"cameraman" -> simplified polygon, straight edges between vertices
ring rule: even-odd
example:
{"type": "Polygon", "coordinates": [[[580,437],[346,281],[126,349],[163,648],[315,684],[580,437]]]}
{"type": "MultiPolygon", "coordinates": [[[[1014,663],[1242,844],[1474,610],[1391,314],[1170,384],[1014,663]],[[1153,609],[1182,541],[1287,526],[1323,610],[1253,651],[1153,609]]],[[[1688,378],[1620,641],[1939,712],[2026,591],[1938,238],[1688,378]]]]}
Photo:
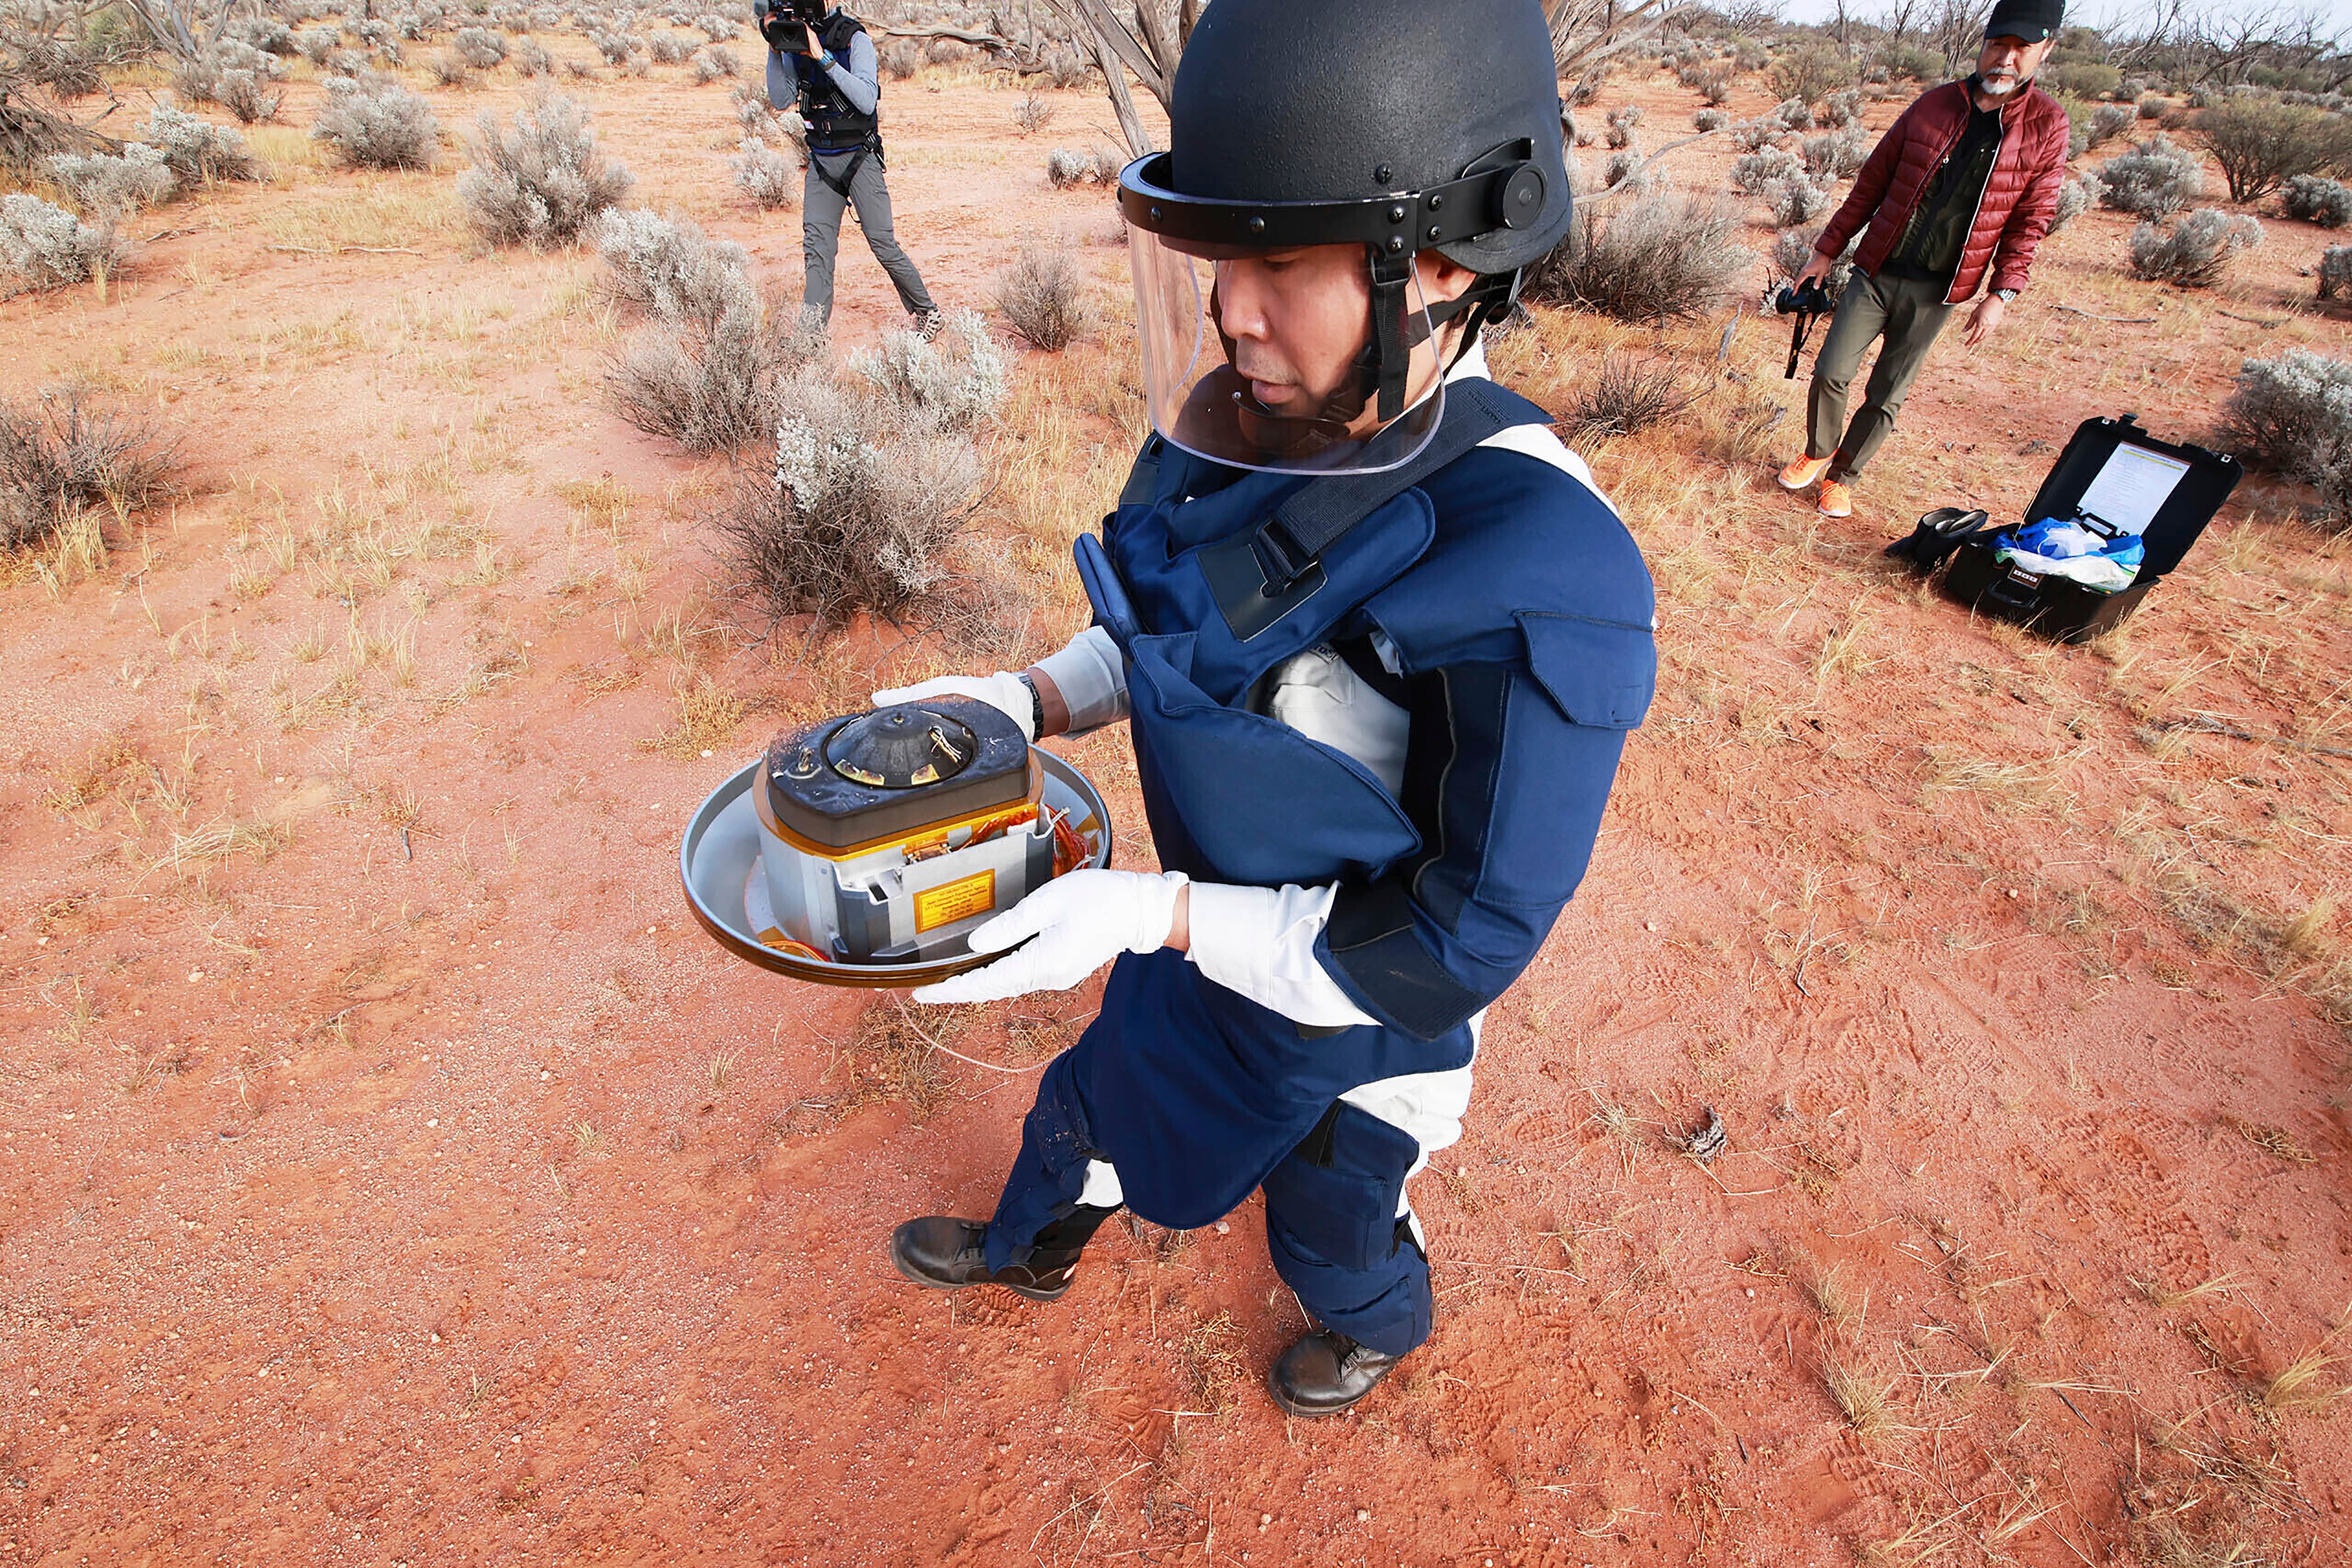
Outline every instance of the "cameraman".
{"type": "Polygon", "coordinates": [[[1999,327],[2010,300],[2025,286],[2035,250],[2049,226],[2065,170],[2070,129],[2065,111],[2032,81],[2062,24],[2063,0],[1998,0],[1990,16],[1975,73],[1926,92],[1900,115],[1859,171],[1852,193],[1823,228],[1799,285],[1824,279],[1851,239],[1868,225],[1814,367],[1807,452],[1778,475],[1781,486],[1800,492],[1820,480],[1819,511],[1835,518],[1851,515],[1850,484],[1889,433],[1905,395],[1955,307],[1973,297],[1990,277],[1990,291],[1969,315],[1965,343],[1975,350],[1999,327]],[[1861,406],[1846,423],[1846,395],[1865,349],[1883,338],[1861,406]]]}
{"type": "Polygon", "coordinates": [[[869,246],[891,279],[919,333],[928,340],[939,331],[942,319],[911,259],[895,240],[878,119],[879,87],[877,51],[861,23],[838,9],[824,14],[821,0],[760,0],[759,26],[768,44],[767,92],[772,108],[797,107],[805,123],[810,159],[804,183],[804,279],[802,327],[822,334],[833,306],[835,260],[845,206],[854,205],[869,246]]]}

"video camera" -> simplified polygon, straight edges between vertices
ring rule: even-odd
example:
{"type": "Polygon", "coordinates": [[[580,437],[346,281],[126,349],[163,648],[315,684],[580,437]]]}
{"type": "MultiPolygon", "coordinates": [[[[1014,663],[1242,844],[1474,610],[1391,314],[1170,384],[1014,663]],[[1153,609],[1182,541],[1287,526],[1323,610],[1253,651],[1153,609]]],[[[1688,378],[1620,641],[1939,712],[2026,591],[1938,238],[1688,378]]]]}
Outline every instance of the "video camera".
{"type": "Polygon", "coordinates": [[[1793,316],[1790,347],[1783,379],[1794,379],[1804,345],[1815,319],[1833,311],[1835,301],[1820,280],[1810,280],[1781,288],[1772,301],[1774,313],[1793,316]]]}
{"type": "Polygon", "coordinates": [[[769,46],[780,54],[806,53],[809,37],[823,25],[826,12],[824,0],[776,0],[774,7],[762,14],[760,31],[769,46]]]}

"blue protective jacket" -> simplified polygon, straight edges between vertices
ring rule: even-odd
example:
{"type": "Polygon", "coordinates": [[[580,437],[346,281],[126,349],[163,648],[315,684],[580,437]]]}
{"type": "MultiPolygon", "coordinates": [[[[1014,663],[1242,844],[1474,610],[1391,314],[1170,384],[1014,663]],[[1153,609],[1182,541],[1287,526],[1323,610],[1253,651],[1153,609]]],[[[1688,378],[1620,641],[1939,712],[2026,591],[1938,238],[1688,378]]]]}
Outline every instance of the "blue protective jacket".
{"type": "MultiPolygon", "coordinates": [[[[1337,982],[1379,1026],[1309,1030],[1214,984],[1173,952],[1121,957],[1106,994],[1104,1015],[1072,1053],[1096,1151],[1111,1161],[1136,1211],[1170,1227],[1204,1224],[1238,1204],[1347,1090],[1388,1077],[1466,1066],[1475,1047],[1466,1023],[1528,964],[1584,873],[1627,732],[1643,719],[1655,685],[1652,585],[1634,542],[1609,507],[1573,476],[1518,452],[1475,447],[1371,513],[1319,555],[1320,584],[1266,625],[1238,617],[1212,562],[1312,479],[1226,469],[1154,440],[1101,535],[1077,540],[1077,564],[1097,618],[1126,655],[1133,741],[1147,814],[1162,864],[1206,882],[1339,886],[1318,954],[1337,982]],[[1327,643],[1411,717],[1404,786],[1392,797],[1359,762],[1248,707],[1253,687],[1288,657],[1327,643]]],[[[1536,406],[1482,382],[1477,394],[1509,403],[1515,423],[1545,422],[1536,406]]]]}

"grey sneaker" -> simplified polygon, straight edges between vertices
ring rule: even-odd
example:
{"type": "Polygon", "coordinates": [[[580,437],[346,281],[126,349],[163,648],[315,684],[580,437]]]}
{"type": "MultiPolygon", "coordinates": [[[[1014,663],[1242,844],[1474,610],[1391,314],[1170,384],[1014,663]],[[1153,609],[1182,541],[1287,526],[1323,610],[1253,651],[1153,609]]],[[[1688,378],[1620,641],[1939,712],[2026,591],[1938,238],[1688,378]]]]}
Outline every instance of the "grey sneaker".
{"type": "Polygon", "coordinates": [[[913,313],[914,333],[922,340],[928,342],[937,338],[944,327],[944,317],[942,312],[936,308],[913,313]]]}

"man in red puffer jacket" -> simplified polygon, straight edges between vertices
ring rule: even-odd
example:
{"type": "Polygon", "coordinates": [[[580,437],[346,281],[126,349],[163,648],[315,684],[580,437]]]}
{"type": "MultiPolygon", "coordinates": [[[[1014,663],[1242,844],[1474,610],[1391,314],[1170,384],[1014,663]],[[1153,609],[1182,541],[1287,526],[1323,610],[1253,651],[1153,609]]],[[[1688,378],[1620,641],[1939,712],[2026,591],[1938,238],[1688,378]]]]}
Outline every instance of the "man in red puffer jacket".
{"type": "Polygon", "coordinates": [[[1974,349],[1999,327],[2009,303],[2026,284],[2032,256],[2051,221],[2064,173],[2071,127],[2063,108],[2032,81],[2063,23],[2063,0],[1999,0],[1990,18],[1975,74],[1926,92],[1896,120],[1860,170],[1850,195],[1822,230],[1799,283],[1823,279],[1857,231],[1868,225],[1813,371],[1807,454],[1780,471],[1780,483],[1794,492],[1821,482],[1819,511],[1839,518],[1851,515],[1851,483],[1884,440],[1927,354],[1955,307],[1972,298],[1990,272],[1990,291],[1970,314],[1964,341],[1974,349]],[[1861,406],[1846,423],[1847,392],[1865,349],[1884,337],[1861,406]]]}

